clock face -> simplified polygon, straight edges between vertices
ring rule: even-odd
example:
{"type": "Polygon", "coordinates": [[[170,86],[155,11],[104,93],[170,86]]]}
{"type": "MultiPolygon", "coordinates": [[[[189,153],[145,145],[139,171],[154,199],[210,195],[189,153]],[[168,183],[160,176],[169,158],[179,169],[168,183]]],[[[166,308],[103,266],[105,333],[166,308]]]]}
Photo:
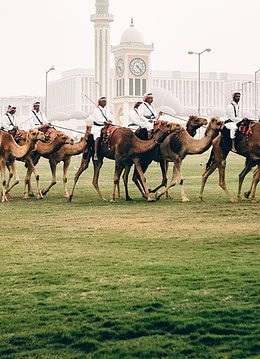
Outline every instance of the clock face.
{"type": "Polygon", "coordinates": [[[133,58],[135,59],[131,60],[130,65],[129,65],[131,73],[136,76],[141,76],[145,73],[146,69],[146,65],[143,59],[139,58],[133,58]]]}
{"type": "Polygon", "coordinates": [[[121,77],[123,75],[124,71],[124,63],[123,59],[120,58],[117,62],[116,69],[118,76],[121,77]]]}

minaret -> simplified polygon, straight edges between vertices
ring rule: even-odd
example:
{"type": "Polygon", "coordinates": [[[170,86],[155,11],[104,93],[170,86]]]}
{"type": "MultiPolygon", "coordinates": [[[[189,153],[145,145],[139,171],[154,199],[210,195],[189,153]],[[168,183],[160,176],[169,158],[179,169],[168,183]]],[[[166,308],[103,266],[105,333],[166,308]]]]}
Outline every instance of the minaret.
{"type": "Polygon", "coordinates": [[[94,46],[95,56],[95,101],[101,96],[107,96],[109,104],[111,99],[110,86],[110,55],[111,51],[110,44],[110,22],[114,21],[114,16],[109,14],[109,0],[96,0],[95,6],[96,8],[96,14],[91,15],[90,20],[94,22],[95,36],[95,42],[94,46]]]}

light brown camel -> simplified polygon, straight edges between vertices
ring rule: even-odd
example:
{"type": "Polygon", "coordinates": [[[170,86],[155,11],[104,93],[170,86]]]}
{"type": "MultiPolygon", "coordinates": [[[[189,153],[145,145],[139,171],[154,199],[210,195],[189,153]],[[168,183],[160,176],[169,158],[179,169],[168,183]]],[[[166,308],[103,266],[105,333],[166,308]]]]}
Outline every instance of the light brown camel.
{"type": "MultiPolygon", "coordinates": [[[[72,144],[74,141],[66,134],[64,132],[58,131],[53,127],[49,126],[47,132],[45,132],[45,142],[38,142],[36,146],[35,151],[27,156],[22,160],[27,168],[26,174],[24,182],[24,194],[23,198],[25,199],[30,196],[34,196],[32,189],[31,182],[31,174],[33,173],[35,177],[36,181],[37,189],[37,198],[42,200],[43,196],[40,190],[39,177],[35,167],[39,160],[40,156],[47,156],[56,151],[60,149],[62,145],[67,144],[72,144]]],[[[9,193],[12,188],[19,183],[19,179],[16,172],[14,175],[14,183],[10,188],[9,185],[10,181],[13,175],[12,166],[12,161],[9,161],[10,168],[8,186],[7,193],[9,193]]],[[[23,146],[24,142],[24,139],[26,135],[26,131],[19,130],[20,132],[20,137],[15,137],[18,144],[23,146]]]]}
{"type": "MultiPolygon", "coordinates": [[[[144,186],[147,196],[147,201],[153,201],[146,186],[139,159],[140,155],[151,150],[162,142],[167,135],[173,131],[180,130],[181,126],[180,125],[159,120],[157,124],[157,127],[154,132],[153,138],[144,141],[137,138],[131,130],[127,128],[117,127],[113,133],[108,145],[103,146],[100,152],[98,161],[93,161],[94,167],[94,174],[92,182],[101,200],[106,202],[106,200],[101,193],[98,182],[100,170],[103,164],[103,159],[104,157],[115,160],[114,185],[111,202],[115,202],[115,193],[118,186],[121,173],[125,167],[130,167],[134,163],[140,176],[140,180],[144,186]]],[[[83,155],[80,167],[74,177],[74,185],[71,193],[68,199],[71,201],[72,199],[76,184],[82,172],[88,167],[89,161],[93,151],[90,143],[90,150],[88,155],[83,155]]],[[[126,198],[128,195],[127,180],[125,183],[126,198]]]]}
{"type": "Polygon", "coordinates": [[[183,202],[189,201],[184,191],[183,184],[181,177],[181,167],[183,159],[188,155],[199,154],[204,152],[210,148],[213,139],[218,135],[224,124],[220,119],[215,117],[210,120],[205,132],[204,136],[200,139],[195,139],[189,135],[187,131],[184,129],[178,133],[169,135],[165,140],[160,146],[158,153],[159,158],[174,163],[172,179],[168,185],[162,190],[156,193],[156,199],[158,199],[168,190],[178,182],[180,183],[181,187],[181,197],[183,202]]]}
{"type": "MultiPolygon", "coordinates": [[[[161,170],[162,178],[161,184],[154,189],[149,191],[153,193],[157,192],[161,187],[165,187],[167,184],[167,174],[169,162],[162,159],[158,155],[156,148],[148,154],[143,155],[141,159],[141,163],[143,172],[145,172],[150,164],[153,160],[159,162],[161,170]]],[[[196,131],[201,127],[207,125],[207,119],[199,117],[195,115],[191,115],[188,120],[186,124],[186,130],[190,136],[194,137],[196,135],[196,131]]],[[[140,191],[143,196],[143,189],[140,185],[138,174],[135,169],[132,179],[140,191]]],[[[168,190],[165,193],[167,198],[172,198],[168,190]]],[[[181,184],[183,181],[181,179],[181,184]]]]}
{"type": "Polygon", "coordinates": [[[84,135],[79,142],[72,144],[66,144],[62,146],[59,150],[53,153],[49,157],[49,162],[51,170],[52,176],[52,180],[50,184],[43,190],[40,192],[44,195],[46,195],[52,187],[56,184],[57,178],[56,174],[57,166],[63,160],[63,178],[64,194],[65,198],[68,198],[69,194],[67,186],[67,174],[69,166],[71,162],[71,157],[79,154],[86,150],[87,146],[87,142],[91,129],[92,125],[86,125],[86,131],[84,135]]]}
{"type": "MultiPolygon", "coordinates": [[[[230,195],[225,182],[225,174],[226,160],[227,156],[231,150],[232,146],[230,138],[230,132],[225,126],[222,132],[213,142],[212,145],[213,145],[211,154],[204,173],[202,175],[202,182],[199,197],[200,201],[203,201],[203,193],[206,182],[209,176],[218,168],[219,174],[219,185],[224,191],[232,203],[236,200],[230,195]]],[[[246,157],[246,163],[245,167],[239,176],[238,199],[241,199],[241,190],[243,181],[246,175],[251,169],[254,166],[260,164],[260,122],[253,122],[250,128],[250,133],[243,134],[242,132],[238,131],[235,139],[235,143],[237,154],[246,157]]],[[[253,187],[254,191],[252,194],[252,201],[255,201],[255,193],[257,182],[257,170],[253,180],[253,187]]],[[[248,124],[248,119],[244,119],[241,124],[248,124]]]]}
{"type": "Polygon", "coordinates": [[[21,160],[25,158],[35,149],[37,141],[44,140],[44,134],[36,129],[30,129],[28,132],[23,146],[19,146],[14,140],[12,135],[4,131],[0,131],[0,164],[1,168],[2,188],[2,202],[8,201],[7,194],[5,169],[9,167],[8,163],[12,158],[12,168],[16,176],[17,174],[15,163],[15,159],[21,159],[21,160]]]}

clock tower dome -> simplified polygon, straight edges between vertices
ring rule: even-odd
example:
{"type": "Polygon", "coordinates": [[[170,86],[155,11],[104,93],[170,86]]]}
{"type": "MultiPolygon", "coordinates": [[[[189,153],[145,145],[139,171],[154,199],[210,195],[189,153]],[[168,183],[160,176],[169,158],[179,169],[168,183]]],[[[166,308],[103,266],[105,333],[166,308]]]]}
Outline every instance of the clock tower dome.
{"type": "Polygon", "coordinates": [[[116,46],[112,46],[112,52],[115,56],[114,65],[115,70],[114,77],[115,88],[114,95],[114,117],[120,120],[120,124],[125,125],[127,124],[129,110],[134,106],[135,102],[140,101],[144,93],[150,89],[150,54],[153,49],[153,44],[149,45],[145,45],[142,35],[134,26],[132,18],[130,27],[124,31],[121,37],[120,44],[116,46]]]}

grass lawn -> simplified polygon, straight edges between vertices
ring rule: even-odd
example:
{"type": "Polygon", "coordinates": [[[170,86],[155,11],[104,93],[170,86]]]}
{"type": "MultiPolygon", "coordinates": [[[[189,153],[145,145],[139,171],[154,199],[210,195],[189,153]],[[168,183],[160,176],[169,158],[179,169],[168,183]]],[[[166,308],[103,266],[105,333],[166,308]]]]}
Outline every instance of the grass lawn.
{"type": "MultiPolygon", "coordinates": [[[[196,156],[188,156],[183,163],[184,187],[190,202],[182,204],[178,185],[171,189],[172,201],[162,197],[158,202],[146,203],[130,180],[129,192],[134,201],[128,202],[121,199],[114,203],[100,201],[91,183],[93,172],[92,166],[80,176],[71,204],[64,199],[61,177],[61,165],[58,166],[58,183],[42,201],[33,198],[22,201],[24,169],[22,163],[17,163],[21,181],[12,192],[13,200],[7,203],[1,203],[0,262],[0,359],[33,358],[71,359],[82,358],[196,358],[215,359],[260,358],[259,261],[259,241],[260,237],[259,204],[245,199],[232,204],[218,185],[217,171],[209,178],[204,194],[205,203],[199,203],[198,198],[202,173],[209,153],[196,156]]],[[[244,165],[244,159],[234,154],[228,156],[226,180],[230,192],[236,196],[239,173],[244,165]]],[[[108,200],[112,194],[113,162],[106,159],[100,175],[100,188],[108,200]]],[[[161,180],[159,165],[153,162],[146,175],[149,187],[155,187],[161,180]]],[[[38,168],[42,188],[47,186],[51,179],[48,162],[41,158],[38,168]]],[[[73,177],[82,157],[73,158],[69,171],[69,188],[72,187],[73,177]]],[[[248,190],[252,177],[252,171],[245,180],[243,188],[248,190]]]]}

